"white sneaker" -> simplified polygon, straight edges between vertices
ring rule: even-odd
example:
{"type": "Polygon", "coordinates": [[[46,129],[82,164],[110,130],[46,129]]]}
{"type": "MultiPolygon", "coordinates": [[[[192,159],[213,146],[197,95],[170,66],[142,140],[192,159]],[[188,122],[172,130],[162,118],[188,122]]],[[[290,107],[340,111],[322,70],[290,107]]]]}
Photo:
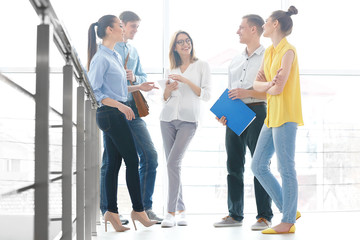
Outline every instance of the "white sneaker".
{"type": "Polygon", "coordinates": [[[229,216],[227,216],[223,218],[222,221],[214,223],[214,227],[227,227],[242,226],[242,221],[238,221],[229,216]]]}
{"type": "Polygon", "coordinates": [[[186,219],[186,215],[185,212],[181,212],[179,215],[179,220],[177,221],[177,225],[180,226],[187,226],[188,224],[186,219]]]}
{"type": "Polygon", "coordinates": [[[254,230],[264,230],[271,227],[271,222],[266,220],[267,219],[261,218],[259,218],[256,223],[252,225],[251,229],[254,230]]]}
{"type": "Polygon", "coordinates": [[[166,228],[174,227],[176,225],[176,221],[174,216],[172,214],[168,213],[161,223],[161,227],[166,228]]]}

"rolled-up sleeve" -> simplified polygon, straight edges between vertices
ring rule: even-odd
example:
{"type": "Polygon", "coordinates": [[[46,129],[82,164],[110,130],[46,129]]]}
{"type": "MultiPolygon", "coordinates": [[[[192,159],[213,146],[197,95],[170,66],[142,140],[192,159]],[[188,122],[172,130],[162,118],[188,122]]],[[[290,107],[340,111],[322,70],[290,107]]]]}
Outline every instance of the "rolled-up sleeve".
{"type": "Polygon", "coordinates": [[[104,80],[106,69],[107,71],[107,62],[105,61],[101,61],[98,57],[97,59],[93,59],[90,65],[90,69],[88,75],[90,83],[97,101],[101,104],[102,100],[109,97],[109,96],[105,94],[102,87],[104,83],[105,79],[104,80]]]}
{"type": "Polygon", "coordinates": [[[210,67],[208,63],[204,62],[202,67],[201,76],[201,80],[200,84],[201,92],[199,98],[203,100],[203,101],[207,101],[210,100],[211,96],[211,76],[210,67]]]}
{"type": "Polygon", "coordinates": [[[143,71],[139,56],[137,54],[137,59],[135,69],[134,68],[133,72],[135,76],[136,80],[134,83],[135,85],[142,84],[142,83],[147,82],[147,74],[143,71]]]}

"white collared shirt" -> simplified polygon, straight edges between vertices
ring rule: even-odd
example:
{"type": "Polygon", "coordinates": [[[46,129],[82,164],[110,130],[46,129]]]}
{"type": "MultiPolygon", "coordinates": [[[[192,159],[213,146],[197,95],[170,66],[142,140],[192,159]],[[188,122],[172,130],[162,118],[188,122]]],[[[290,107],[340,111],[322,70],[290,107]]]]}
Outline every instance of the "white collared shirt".
{"type": "Polygon", "coordinates": [[[160,117],[161,121],[169,122],[173,120],[178,120],[190,122],[197,122],[199,118],[200,112],[200,100],[207,101],[210,99],[210,89],[211,79],[210,68],[208,63],[200,60],[198,60],[190,64],[183,74],[179,68],[171,70],[170,74],[176,74],[180,75],[189,80],[201,88],[201,93],[198,97],[193,91],[187,84],[179,83],[179,87],[178,90],[173,91],[169,98],[164,104],[160,117]]]}
{"type": "MultiPolygon", "coordinates": [[[[254,53],[249,57],[246,50],[241,54],[235,57],[231,62],[228,69],[228,76],[229,80],[228,85],[229,90],[239,88],[250,90],[254,89],[253,88],[253,84],[256,78],[258,72],[261,66],[264,54],[265,49],[261,44],[260,47],[254,51],[254,53]]],[[[265,102],[267,101],[250,97],[251,98],[240,99],[247,104],[257,102],[265,102]]]]}

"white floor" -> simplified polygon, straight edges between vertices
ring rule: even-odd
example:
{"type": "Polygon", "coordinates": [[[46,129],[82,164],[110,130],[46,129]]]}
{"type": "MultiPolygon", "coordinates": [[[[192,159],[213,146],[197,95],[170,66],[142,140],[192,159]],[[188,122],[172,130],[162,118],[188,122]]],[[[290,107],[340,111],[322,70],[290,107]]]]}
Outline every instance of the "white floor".
{"type": "MultiPolygon", "coordinates": [[[[115,239],[128,240],[159,240],[163,239],[170,240],[189,240],[228,239],[259,240],[275,239],[278,240],[318,240],[322,239],[327,240],[348,240],[359,239],[359,234],[360,212],[335,212],[331,213],[302,213],[302,216],[296,224],[296,234],[269,235],[265,235],[258,231],[251,231],[250,227],[256,220],[254,215],[246,215],[242,227],[214,228],[212,224],[221,219],[222,216],[216,215],[188,215],[189,225],[185,227],[163,228],[159,225],[146,228],[137,222],[138,231],[135,231],[131,220],[128,225],[132,230],[120,233],[114,231],[112,227],[108,227],[108,232],[104,232],[104,225],[98,226],[98,236],[91,239],[94,240],[111,240],[115,239]]],[[[279,223],[281,215],[277,213],[273,220],[273,224],[279,223]]]]}

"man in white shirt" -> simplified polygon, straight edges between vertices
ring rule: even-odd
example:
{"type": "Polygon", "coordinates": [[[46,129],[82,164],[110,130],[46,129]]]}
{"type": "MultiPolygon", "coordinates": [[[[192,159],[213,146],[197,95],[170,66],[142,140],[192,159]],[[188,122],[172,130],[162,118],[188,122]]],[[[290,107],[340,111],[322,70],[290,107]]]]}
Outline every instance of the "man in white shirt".
{"type": "MultiPolygon", "coordinates": [[[[229,96],[232,100],[236,99],[240,99],[256,113],[256,118],[244,132],[239,136],[226,126],[226,137],[225,142],[227,154],[227,166],[228,174],[227,178],[228,188],[228,205],[229,215],[225,217],[219,222],[214,223],[214,227],[220,227],[241,226],[244,216],[243,212],[244,200],[244,185],[243,178],[245,161],[246,147],[248,147],[252,156],[255,151],[256,143],[266,116],[266,93],[262,93],[255,91],[252,87],[262,62],[265,49],[260,43],[260,38],[263,31],[262,26],[264,23],[263,19],[257,15],[248,15],[244,16],[237,32],[240,38],[240,43],[246,44],[246,48],[244,52],[234,58],[229,66],[228,72],[229,80],[228,88],[230,89],[229,96]]],[[[273,214],[271,208],[271,199],[256,178],[254,176],[255,194],[258,214],[256,223],[252,226],[252,230],[261,230],[270,227],[273,214]]],[[[226,119],[224,116],[217,120],[224,125],[226,125],[226,119]]]]}

